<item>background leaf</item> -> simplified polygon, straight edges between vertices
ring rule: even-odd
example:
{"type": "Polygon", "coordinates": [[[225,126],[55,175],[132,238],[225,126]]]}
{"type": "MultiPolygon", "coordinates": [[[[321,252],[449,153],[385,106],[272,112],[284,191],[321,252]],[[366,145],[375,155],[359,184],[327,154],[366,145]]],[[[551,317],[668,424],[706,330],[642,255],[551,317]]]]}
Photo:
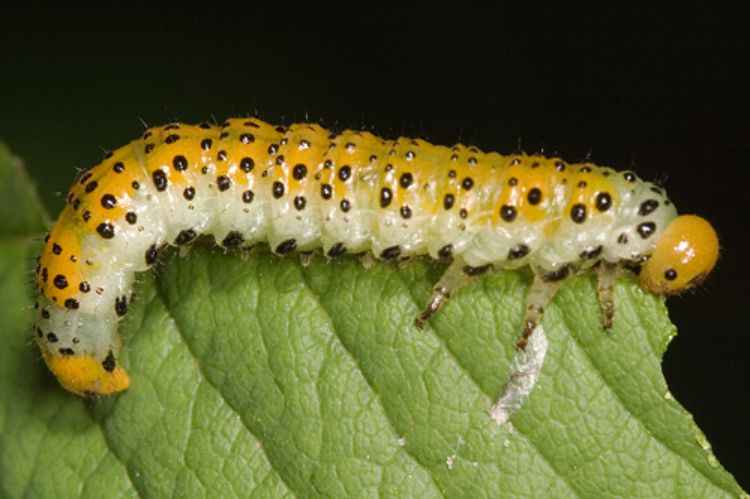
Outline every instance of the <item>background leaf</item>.
{"type": "Polygon", "coordinates": [[[602,333],[593,280],[585,276],[566,282],[543,320],[550,345],[540,382],[520,412],[507,425],[497,426],[487,412],[508,378],[529,279],[521,272],[505,272],[483,278],[460,292],[422,332],[412,322],[444,267],[420,259],[402,268],[382,263],[365,270],[354,257],[328,262],[319,256],[306,268],[292,258],[281,259],[263,250],[245,258],[200,243],[186,259],[170,251],[156,275],[144,275],[137,287],[137,299],[122,329],[127,344],[122,358],[132,377],[132,388],[120,396],[84,401],[64,392],[46,371],[31,340],[31,274],[46,218],[18,162],[0,148],[0,177],[17,183],[0,200],[0,213],[9,214],[23,206],[24,217],[0,227],[0,294],[4,321],[0,362],[0,492],[6,496],[226,496],[563,497],[736,497],[745,493],[712,455],[707,440],[667,389],[659,361],[674,331],[662,302],[627,281],[617,284],[617,321],[611,334],[602,333]]]}

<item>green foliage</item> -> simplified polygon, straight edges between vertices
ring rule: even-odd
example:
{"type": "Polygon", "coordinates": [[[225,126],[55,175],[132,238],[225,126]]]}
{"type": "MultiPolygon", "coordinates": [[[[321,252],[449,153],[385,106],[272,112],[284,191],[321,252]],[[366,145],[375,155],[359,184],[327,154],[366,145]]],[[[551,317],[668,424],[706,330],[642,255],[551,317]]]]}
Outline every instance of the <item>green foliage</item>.
{"type": "Polygon", "coordinates": [[[353,257],[329,262],[319,256],[306,268],[293,258],[280,259],[263,250],[245,258],[200,243],[186,258],[169,251],[158,273],[141,276],[132,312],[122,327],[126,346],[121,360],[131,373],[132,387],[122,395],[87,401],[63,391],[45,369],[32,338],[31,273],[47,217],[23,171],[5,149],[0,149],[0,299],[3,321],[0,355],[0,495],[9,497],[230,496],[417,497],[738,497],[744,492],[719,464],[689,414],[670,396],[659,364],[674,330],[662,302],[627,281],[617,284],[617,320],[611,335],[603,332],[592,278],[574,278],[562,288],[543,320],[550,346],[540,380],[522,409],[505,425],[496,425],[487,412],[508,379],[529,282],[521,272],[505,272],[483,278],[453,298],[423,332],[412,323],[444,267],[419,259],[404,268],[379,263],[367,270],[353,257]]]}

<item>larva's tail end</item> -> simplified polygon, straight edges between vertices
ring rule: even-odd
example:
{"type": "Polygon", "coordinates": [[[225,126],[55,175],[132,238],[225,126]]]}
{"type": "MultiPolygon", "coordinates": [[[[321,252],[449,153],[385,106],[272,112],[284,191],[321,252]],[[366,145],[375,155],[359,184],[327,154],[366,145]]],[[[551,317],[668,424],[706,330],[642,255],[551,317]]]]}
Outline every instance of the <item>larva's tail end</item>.
{"type": "Polygon", "coordinates": [[[44,361],[64,388],[80,396],[109,395],[125,390],[129,385],[129,376],[123,368],[116,364],[114,357],[111,352],[107,356],[102,362],[89,355],[73,356],[59,356],[44,352],[44,361]]]}

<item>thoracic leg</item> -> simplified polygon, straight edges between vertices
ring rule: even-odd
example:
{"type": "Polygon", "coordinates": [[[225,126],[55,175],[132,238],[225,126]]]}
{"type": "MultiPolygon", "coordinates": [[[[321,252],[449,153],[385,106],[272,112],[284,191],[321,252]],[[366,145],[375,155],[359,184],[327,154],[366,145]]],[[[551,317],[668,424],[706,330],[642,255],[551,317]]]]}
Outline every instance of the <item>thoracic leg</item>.
{"type": "Polygon", "coordinates": [[[601,262],[598,271],[598,281],[597,288],[599,301],[603,316],[603,329],[608,330],[612,329],[615,312],[614,297],[614,284],[617,276],[618,268],[617,264],[605,262],[601,262]]]}
{"type": "Polygon", "coordinates": [[[525,316],[523,322],[523,328],[519,339],[516,346],[519,350],[525,350],[528,342],[529,337],[542,319],[545,309],[554,296],[561,283],[560,281],[549,282],[544,280],[541,275],[535,274],[527,299],[525,316]]]}
{"type": "Polygon", "coordinates": [[[433,289],[433,294],[420,315],[414,322],[419,328],[423,328],[432,315],[434,315],[451,295],[474,280],[478,276],[483,275],[486,271],[490,269],[489,265],[478,267],[467,266],[463,261],[457,259],[448,267],[443,275],[436,284],[433,289]]]}

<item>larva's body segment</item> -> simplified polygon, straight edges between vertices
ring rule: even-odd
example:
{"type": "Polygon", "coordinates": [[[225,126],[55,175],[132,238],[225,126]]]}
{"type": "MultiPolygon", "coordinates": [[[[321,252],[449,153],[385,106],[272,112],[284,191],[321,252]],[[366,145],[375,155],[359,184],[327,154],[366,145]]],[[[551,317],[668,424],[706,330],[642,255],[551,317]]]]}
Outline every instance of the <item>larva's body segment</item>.
{"type": "MultiPolygon", "coordinates": [[[[204,124],[196,126],[175,123],[147,130],[141,138],[109,154],[102,163],[77,178],[68,195],[66,206],[50,233],[36,273],[40,292],[37,337],[47,362],[65,387],[77,393],[112,393],[127,387],[127,375],[116,362],[119,345],[117,323],[127,310],[134,274],[153,265],[161,245],[188,245],[201,234],[211,235],[227,249],[266,241],[279,254],[320,249],[329,257],[368,251],[385,260],[426,254],[434,258],[455,258],[446,282],[463,282],[449,275],[463,270],[468,274],[489,264],[497,268],[530,267],[541,281],[560,281],[572,272],[600,263],[641,262],[651,254],[676,211],[660,189],[628,172],[620,173],[590,164],[568,164],[559,159],[521,154],[506,156],[460,145],[450,148],[412,139],[384,140],[367,132],[348,131],[335,135],[315,124],[295,124],[289,128],[275,127],[256,119],[232,119],[218,127],[204,124]]],[[[431,306],[435,311],[451,290],[447,288],[431,306]]],[[[669,292],[656,277],[648,286],[669,292]]],[[[704,275],[713,265],[709,257],[699,270],[704,275]]]]}

